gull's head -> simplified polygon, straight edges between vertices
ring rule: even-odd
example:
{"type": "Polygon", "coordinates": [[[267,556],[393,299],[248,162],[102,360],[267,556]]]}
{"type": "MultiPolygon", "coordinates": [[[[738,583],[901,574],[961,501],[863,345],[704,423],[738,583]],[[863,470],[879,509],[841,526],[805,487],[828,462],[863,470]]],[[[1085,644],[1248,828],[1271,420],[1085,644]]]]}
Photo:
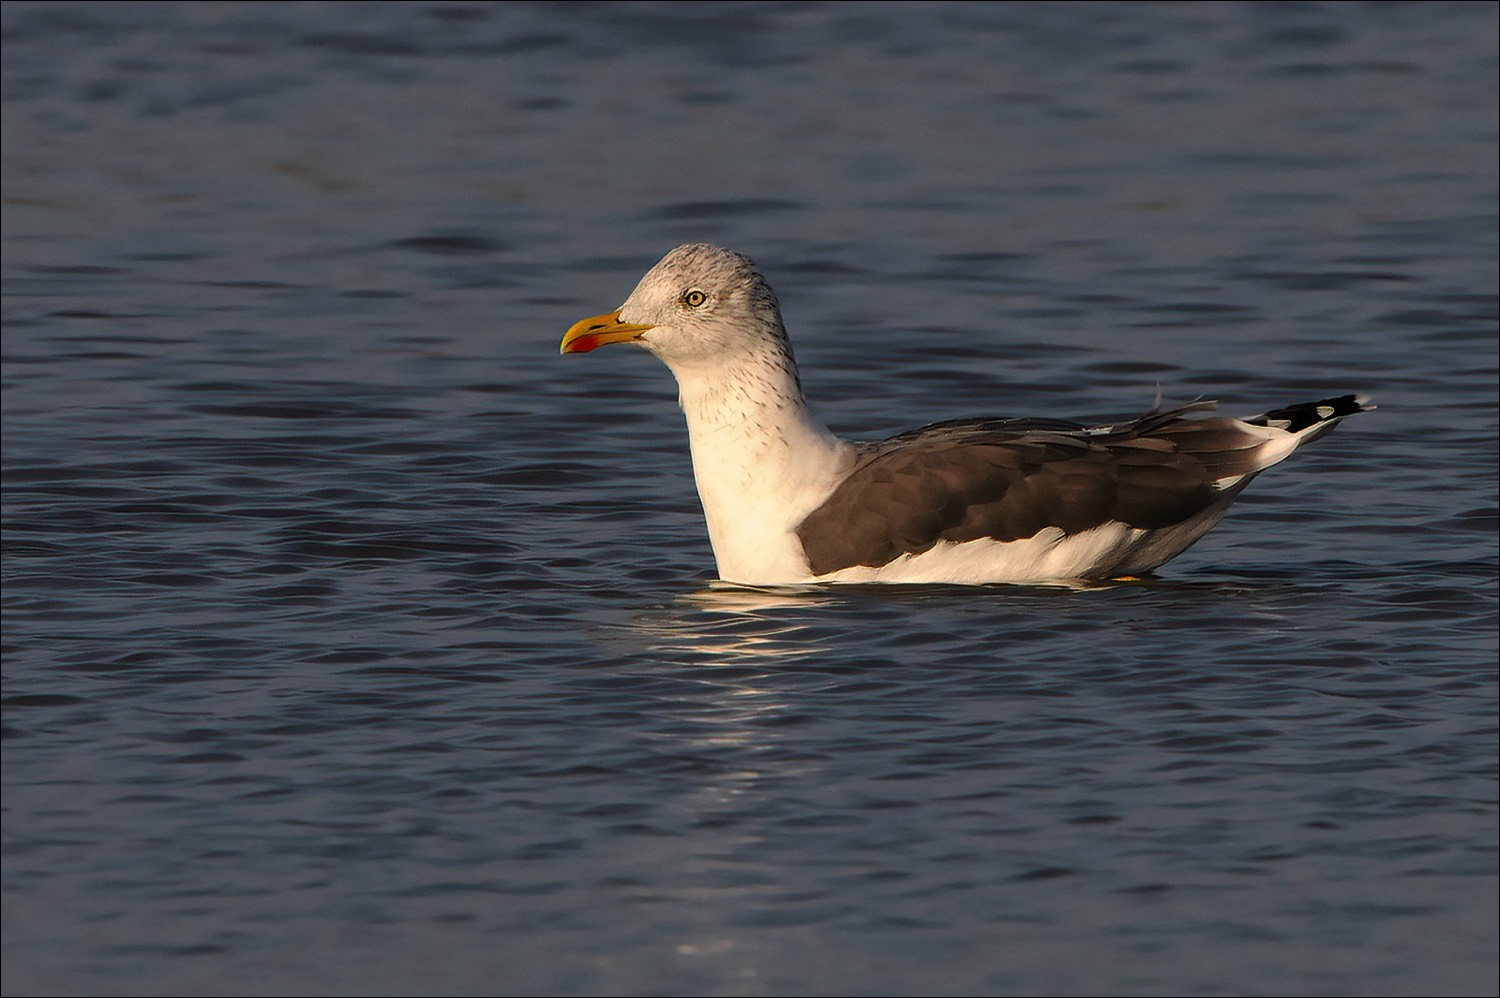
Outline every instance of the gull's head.
{"type": "Polygon", "coordinates": [[[611,343],[630,342],[646,347],[676,372],[704,366],[720,367],[767,353],[790,358],[776,297],[749,257],[708,244],[686,244],[671,251],[646,274],[619,310],[583,320],[570,327],[559,346],[562,353],[583,353],[611,343]]]}

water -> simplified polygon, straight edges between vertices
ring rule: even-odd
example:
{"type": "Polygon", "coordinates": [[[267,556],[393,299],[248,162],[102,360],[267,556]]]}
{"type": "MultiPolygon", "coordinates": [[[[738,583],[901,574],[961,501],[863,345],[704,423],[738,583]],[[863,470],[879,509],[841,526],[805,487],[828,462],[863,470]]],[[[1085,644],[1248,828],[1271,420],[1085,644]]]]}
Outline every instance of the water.
{"type": "Polygon", "coordinates": [[[6,994],[1493,994],[1496,987],[1496,7],[1490,4],[6,5],[4,9],[4,986],[6,994]],[[565,327],[617,304],[660,253],[683,240],[715,240],[756,256],[781,296],[811,397],[836,430],[865,438],[973,413],[1109,419],[1208,393],[1234,414],[1350,390],[1381,403],[1257,482],[1225,524],[1153,580],[1093,589],[894,587],[770,593],[716,586],[668,374],[636,350],[557,357],[565,327]]]}

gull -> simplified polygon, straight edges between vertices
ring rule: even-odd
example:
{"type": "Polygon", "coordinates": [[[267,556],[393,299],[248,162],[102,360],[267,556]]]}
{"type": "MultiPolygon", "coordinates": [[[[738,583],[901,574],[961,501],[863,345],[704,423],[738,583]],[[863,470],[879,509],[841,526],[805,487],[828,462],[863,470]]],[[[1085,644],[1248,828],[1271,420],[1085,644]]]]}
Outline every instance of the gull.
{"type": "Polygon", "coordinates": [[[1245,419],[1195,416],[1217,404],[1202,400],[1112,424],[1092,426],[1054,419],[978,418],[939,422],[877,442],[856,442],[837,437],[814,416],[806,402],[777,298],[751,259],[732,250],[697,243],[676,247],[649,271],[619,309],[575,323],[560,342],[561,354],[587,353],[606,344],[632,343],[653,353],[675,376],[688,430],[695,478],[720,580],[754,587],[830,583],[1070,583],[1139,577],[1170,561],[1215,526],[1250,480],[1348,416],[1375,408],[1365,396],[1345,395],[1287,406],[1245,419]]]}

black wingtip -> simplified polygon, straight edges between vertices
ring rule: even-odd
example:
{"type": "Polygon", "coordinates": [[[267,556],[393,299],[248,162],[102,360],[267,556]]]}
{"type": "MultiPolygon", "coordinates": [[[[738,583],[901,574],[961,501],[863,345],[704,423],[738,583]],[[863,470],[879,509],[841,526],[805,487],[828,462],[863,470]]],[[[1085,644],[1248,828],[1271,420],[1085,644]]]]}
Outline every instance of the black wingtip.
{"type": "Polygon", "coordinates": [[[1300,403],[1267,412],[1244,421],[1253,425],[1268,426],[1294,433],[1357,413],[1377,409],[1368,396],[1349,394],[1312,402],[1300,403]]]}

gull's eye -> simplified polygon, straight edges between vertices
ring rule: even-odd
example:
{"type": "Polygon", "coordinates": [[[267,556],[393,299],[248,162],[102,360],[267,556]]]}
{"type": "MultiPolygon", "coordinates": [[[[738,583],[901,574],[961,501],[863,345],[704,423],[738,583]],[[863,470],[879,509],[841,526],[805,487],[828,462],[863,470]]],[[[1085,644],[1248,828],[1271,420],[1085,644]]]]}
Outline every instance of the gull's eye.
{"type": "Polygon", "coordinates": [[[682,295],[682,302],[687,306],[691,308],[701,307],[708,299],[706,293],[698,289],[691,289],[682,295]]]}

